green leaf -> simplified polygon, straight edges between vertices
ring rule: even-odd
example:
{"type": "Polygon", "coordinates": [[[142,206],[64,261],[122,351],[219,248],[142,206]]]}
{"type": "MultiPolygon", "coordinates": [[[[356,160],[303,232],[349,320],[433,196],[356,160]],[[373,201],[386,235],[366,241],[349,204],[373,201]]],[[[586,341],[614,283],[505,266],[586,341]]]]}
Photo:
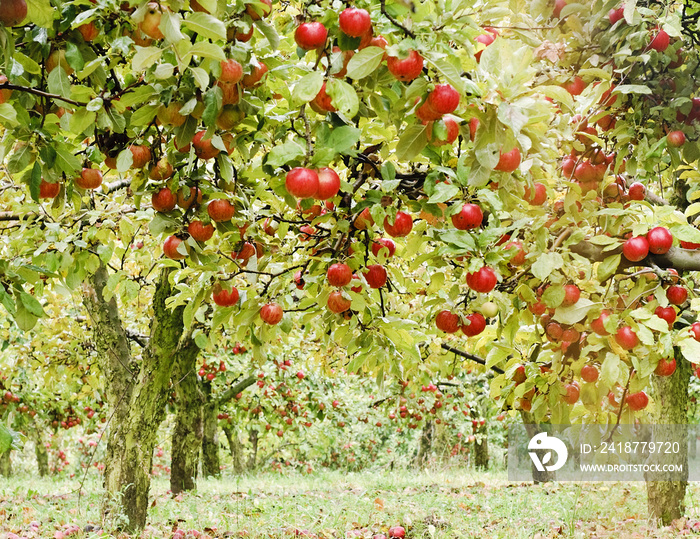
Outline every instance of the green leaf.
{"type": "Polygon", "coordinates": [[[559,269],[564,266],[564,261],[559,253],[544,253],[538,257],[536,261],[532,266],[531,270],[533,275],[540,280],[545,280],[554,270],[559,269]]]}
{"type": "Polygon", "coordinates": [[[55,148],[56,150],[56,158],[55,167],[60,171],[70,177],[74,176],[82,167],[80,160],[73,154],[64,147],[59,146],[55,148]]]}
{"type": "Polygon", "coordinates": [[[85,130],[92,126],[95,122],[96,117],[96,113],[88,111],[84,108],[80,108],[70,117],[70,131],[74,134],[79,135],[85,132],[85,130]]]}
{"type": "Polygon", "coordinates": [[[144,47],[136,46],[136,51],[137,51],[132,60],[132,69],[135,71],[142,71],[156,63],[160,58],[164,51],[158,47],[144,47]]]}
{"type": "Polygon", "coordinates": [[[653,92],[649,87],[641,85],[620,85],[615,88],[616,93],[627,94],[633,93],[638,94],[642,94],[651,95],[653,92]]]}
{"type": "Polygon", "coordinates": [[[59,66],[51,71],[48,76],[48,88],[49,92],[59,95],[63,97],[70,98],[71,92],[71,85],[67,74],[63,67],[59,66]]]}
{"type": "Polygon", "coordinates": [[[193,75],[196,85],[202,90],[206,90],[209,84],[209,75],[206,70],[199,67],[194,67],[190,66],[189,68],[193,75]]]}
{"type": "Polygon", "coordinates": [[[275,168],[279,167],[292,161],[304,155],[305,151],[300,145],[293,141],[288,141],[283,144],[277,146],[271,150],[267,156],[266,164],[275,168]]]}
{"type": "Polygon", "coordinates": [[[17,116],[16,111],[13,106],[9,103],[0,104],[0,124],[8,128],[12,128],[18,126],[17,116]]]}
{"type": "Polygon", "coordinates": [[[553,319],[563,324],[572,325],[584,319],[588,313],[596,304],[587,298],[580,298],[575,304],[567,307],[560,307],[556,309],[553,319]]]}
{"type": "Polygon", "coordinates": [[[603,387],[612,388],[616,381],[617,383],[620,373],[620,366],[621,362],[619,357],[612,353],[607,353],[605,358],[601,366],[600,377],[600,381],[603,387]]]}
{"type": "Polygon", "coordinates": [[[353,149],[359,140],[360,140],[361,132],[358,128],[351,126],[343,126],[333,129],[324,144],[324,145],[333,149],[337,153],[346,153],[353,149]]]}
{"type": "Polygon", "coordinates": [[[181,32],[180,28],[181,20],[179,13],[173,13],[169,11],[164,11],[161,16],[160,28],[167,42],[172,43],[177,43],[185,39],[186,39],[181,32]]]}
{"type": "Polygon", "coordinates": [[[566,293],[564,287],[561,285],[550,285],[545,291],[542,296],[542,301],[549,307],[558,307],[563,302],[566,293]]]}
{"type": "Polygon", "coordinates": [[[136,110],[132,115],[129,123],[133,126],[147,126],[155,117],[158,111],[159,105],[148,105],[137,108],[136,110]]]}
{"type": "Polygon", "coordinates": [[[347,67],[347,76],[352,79],[358,80],[366,77],[375,72],[381,63],[385,52],[381,47],[376,47],[372,46],[364,49],[355,54],[350,60],[347,67]]]}
{"type": "MultiPolygon", "coordinates": [[[[203,58],[209,58],[215,60],[222,61],[226,59],[226,57],[221,47],[212,43],[204,42],[197,42],[187,53],[188,56],[197,56],[203,58]]],[[[189,63],[188,59],[187,63],[189,63]]]]}
{"type": "Polygon", "coordinates": [[[41,68],[38,63],[31,58],[25,55],[18,51],[14,51],[13,56],[13,60],[19,63],[24,69],[27,73],[36,74],[41,74],[41,68]]]}
{"type": "Polygon", "coordinates": [[[461,77],[461,71],[451,63],[445,59],[440,59],[432,63],[435,67],[452,86],[461,94],[466,93],[464,81],[461,77]]]}
{"type": "Polygon", "coordinates": [[[608,257],[602,262],[597,266],[596,273],[598,280],[602,282],[614,275],[621,261],[621,255],[617,254],[608,257]]]}
{"type": "Polygon", "coordinates": [[[349,118],[353,117],[358,113],[359,107],[359,100],[355,89],[350,85],[344,81],[336,79],[332,79],[327,82],[326,87],[326,92],[331,98],[331,102],[338,110],[342,114],[349,118]]]}
{"type": "Polygon", "coordinates": [[[46,315],[41,304],[35,297],[25,292],[21,292],[19,297],[22,304],[30,313],[38,317],[42,317],[46,315]]]}
{"type": "Polygon", "coordinates": [[[428,203],[435,203],[446,202],[450,200],[459,194],[461,190],[457,186],[443,182],[442,182],[435,185],[435,188],[428,201],[428,203]]]}
{"type": "Polygon", "coordinates": [[[196,32],[203,37],[214,40],[226,40],[226,27],[222,21],[208,13],[200,12],[191,12],[183,22],[184,26],[196,32]]]}
{"type": "Polygon", "coordinates": [[[310,101],[315,98],[321,89],[323,84],[324,78],[323,72],[315,71],[301,78],[295,85],[292,91],[292,99],[295,104],[299,105],[310,101]]]}
{"type": "Polygon", "coordinates": [[[125,172],[130,169],[133,164],[133,155],[129,148],[128,148],[121,151],[118,156],[116,162],[118,172],[125,172]]]}
{"type": "Polygon", "coordinates": [[[53,21],[59,10],[53,8],[49,0],[26,0],[28,17],[25,19],[24,24],[31,22],[43,28],[49,28],[53,25],[53,21]]]}
{"type": "Polygon", "coordinates": [[[695,340],[693,336],[689,336],[678,343],[680,347],[681,353],[683,357],[692,363],[696,364],[700,362],[700,342],[695,340]]]}
{"type": "Polygon", "coordinates": [[[409,126],[403,133],[398,141],[396,154],[399,161],[409,161],[418,155],[427,144],[427,133],[426,126],[421,124],[414,124],[409,126]]]}
{"type": "Polygon", "coordinates": [[[41,167],[38,161],[35,161],[33,166],[31,175],[30,180],[30,194],[32,198],[35,202],[39,201],[41,178],[42,180],[41,167]]]}
{"type": "Polygon", "coordinates": [[[258,28],[268,40],[271,49],[274,50],[278,49],[280,39],[274,26],[269,23],[266,20],[262,19],[255,22],[258,28]]]}
{"type": "Polygon", "coordinates": [[[13,442],[13,436],[4,424],[0,422],[0,455],[10,450],[13,442]]]}

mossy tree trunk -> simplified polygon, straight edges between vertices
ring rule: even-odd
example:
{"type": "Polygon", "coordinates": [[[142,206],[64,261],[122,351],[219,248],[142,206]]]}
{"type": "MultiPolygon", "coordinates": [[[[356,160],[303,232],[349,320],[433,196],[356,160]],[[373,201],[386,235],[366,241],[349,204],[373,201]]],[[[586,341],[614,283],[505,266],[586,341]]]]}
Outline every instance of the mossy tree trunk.
{"type": "Polygon", "coordinates": [[[247,466],[249,470],[254,470],[257,465],[258,439],[259,438],[257,430],[251,428],[249,431],[249,439],[251,443],[251,454],[249,458],[247,466]]]}
{"type": "MultiPolygon", "coordinates": [[[[686,510],[684,501],[687,487],[688,467],[688,448],[687,429],[678,428],[673,430],[674,437],[669,442],[678,442],[680,449],[679,454],[666,454],[662,464],[674,464],[683,466],[684,476],[682,480],[663,480],[663,474],[655,474],[653,479],[646,482],[649,515],[652,520],[659,521],[665,526],[669,525],[672,521],[681,518],[686,510]]],[[[673,375],[666,377],[652,376],[653,392],[656,414],[655,423],[659,425],[687,425],[688,400],[688,389],[692,368],[691,364],[679,354],[676,355],[677,367],[673,375]]]]}
{"type": "Polygon", "coordinates": [[[140,531],[146,524],[152,462],[158,428],[164,417],[169,385],[175,358],[180,354],[179,345],[183,330],[182,306],[172,310],[166,307],[166,299],[172,295],[172,287],[168,279],[172,269],[162,269],[155,286],[148,342],[139,354],[132,354],[115,298],[105,299],[104,292],[109,275],[104,265],[100,265],[83,288],[83,300],[92,321],[95,343],[104,376],[106,400],[113,412],[109,427],[105,460],[104,485],[105,491],[102,509],[102,520],[105,528],[117,528],[132,532],[140,531]]]}
{"type": "Polygon", "coordinates": [[[484,425],[480,425],[475,433],[476,439],[474,446],[474,463],[476,468],[482,470],[487,470],[489,466],[490,457],[488,443],[487,427],[484,425]]]}
{"type": "Polygon", "coordinates": [[[218,416],[218,401],[211,399],[211,383],[204,383],[204,392],[208,401],[203,411],[203,428],[202,451],[202,472],[205,477],[220,476],[219,435],[218,416]]]}
{"type": "Polygon", "coordinates": [[[33,437],[35,444],[35,455],[37,462],[37,469],[41,477],[49,476],[49,463],[48,454],[41,431],[37,425],[37,428],[34,432],[33,437]]]}
{"type": "Polygon", "coordinates": [[[183,491],[195,489],[198,464],[203,435],[203,412],[204,396],[197,378],[196,365],[199,349],[194,340],[189,339],[184,345],[177,359],[173,374],[173,380],[177,403],[177,409],[172,436],[172,444],[170,486],[173,494],[177,494],[183,491]]]}
{"type": "Polygon", "coordinates": [[[238,475],[244,473],[243,454],[243,448],[236,430],[231,424],[227,424],[222,428],[225,434],[228,442],[232,460],[234,473],[238,475]]]}
{"type": "Polygon", "coordinates": [[[11,451],[6,451],[0,455],[0,476],[8,478],[12,475],[11,458],[11,451]]]}

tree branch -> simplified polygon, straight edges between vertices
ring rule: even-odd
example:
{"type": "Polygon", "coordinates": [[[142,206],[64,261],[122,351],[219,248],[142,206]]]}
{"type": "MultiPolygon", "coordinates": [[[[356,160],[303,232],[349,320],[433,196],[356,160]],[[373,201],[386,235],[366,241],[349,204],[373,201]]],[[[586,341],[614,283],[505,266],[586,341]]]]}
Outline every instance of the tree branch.
{"type": "MultiPolygon", "coordinates": [[[[480,364],[486,367],[486,360],[480,357],[463,351],[444,343],[440,345],[442,349],[449,351],[457,355],[475,362],[480,364]]],[[[490,369],[499,374],[504,374],[503,370],[495,366],[491,366],[490,369]]]]}
{"type": "Polygon", "coordinates": [[[402,30],[407,35],[412,38],[416,38],[415,33],[410,30],[399,22],[392,16],[388,13],[386,9],[385,0],[381,0],[381,13],[385,15],[393,25],[402,30]]]}
{"type": "Polygon", "coordinates": [[[28,93],[53,100],[58,100],[77,106],[86,106],[87,104],[63,97],[57,94],[51,94],[34,88],[16,85],[8,83],[0,84],[0,90],[4,89],[15,90],[28,93]]]}
{"type": "MultiPolygon", "coordinates": [[[[654,264],[659,267],[664,269],[673,268],[680,272],[685,271],[700,271],[700,250],[688,250],[675,247],[671,247],[667,253],[660,255],[655,255],[651,254],[641,261],[637,262],[630,262],[623,258],[619,267],[619,269],[635,266],[653,267],[654,264]]],[[[594,262],[601,262],[610,256],[621,253],[621,247],[617,249],[603,252],[603,248],[586,241],[583,241],[571,246],[571,251],[584,257],[594,262]]]]}
{"type": "Polygon", "coordinates": [[[236,395],[255,383],[257,379],[251,376],[239,382],[236,385],[232,386],[227,390],[215,401],[218,406],[227,402],[236,396],[236,395]]]}

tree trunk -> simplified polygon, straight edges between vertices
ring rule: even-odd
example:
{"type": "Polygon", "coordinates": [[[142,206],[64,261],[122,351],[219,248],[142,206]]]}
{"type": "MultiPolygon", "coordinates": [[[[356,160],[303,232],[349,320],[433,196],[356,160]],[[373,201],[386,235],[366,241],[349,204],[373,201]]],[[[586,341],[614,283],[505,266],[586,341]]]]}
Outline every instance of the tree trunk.
{"type": "MultiPolygon", "coordinates": [[[[684,476],[683,480],[672,481],[663,479],[663,474],[654,474],[654,480],[647,479],[648,510],[651,520],[660,521],[665,526],[669,525],[672,521],[680,518],[685,512],[684,498],[686,493],[688,472],[688,447],[687,430],[673,429],[674,436],[669,442],[678,442],[680,447],[680,453],[666,455],[662,464],[675,464],[683,466],[684,476]]],[[[690,363],[678,353],[677,362],[677,368],[673,375],[669,377],[652,376],[652,380],[655,403],[656,414],[655,423],[661,425],[687,425],[688,397],[688,389],[692,368],[690,363]]]]}
{"type": "Polygon", "coordinates": [[[35,442],[35,455],[37,462],[37,466],[39,474],[42,478],[49,474],[49,466],[48,453],[41,434],[37,427],[33,437],[35,442]]]}
{"type": "Polygon", "coordinates": [[[203,411],[203,426],[202,453],[202,472],[205,477],[216,476],[220,476],[219,440],[218,431],[218,402],[211,398],[211,384],[205,382],[204,387],[207,402],[203,411]]]}
{"type": "Polygon", "coordinates": [[[226,436],[229,446],[233,464],[234,473],[238,475],[244,473],[243,454],[243,447],[241,443],[237,432],[232,425],[226,423],[223,429],[226,436]]]}
{"type": "Polygon", "coordinates": [[[196,362],[199,352],[199,348],[192,339],[188,339],[177,359],[173,374],[173,379],[177,400],[177,410],[174,428],[172,434],[172,445],[170,487],[174,495],[186,490],[192,490],[196,488],[196,479],[200,449],[203,437],[203,403],[204,397],[197,379],[196,368],[196,362]]]}
{"type": "Polygon", "coordinates": [[[11,451],[6,451],[0,455],[0,476],[8,478],[12,475],[11,465],[11,451]]]}
{"type": "Polygon", "coordinates": [[[480,426],[477,430],[474,451],[474,457],[475,467],[480,470],[487,470],[489,466],[490,455],[489,454],[487,429],[486,426],[480,426]]]}
{"type": "Polygon", "coordinates": [[[423,428],[419,442],[418,452],[414,460],[414,466],[421,468],[425,467],[430,456],[432,447],[433,429],[433,423],[431,420],[427,420],[423,428]]]}
{"type": "Polygon", "coordinates": [[[105,460],[104,484],[105,492],[102,509],[103,526],[133,532],[141,530],[146,524],[152,462],[158,428],[164,417],[169,383],[183,328],[182,306],[170,311],[164,304],[173,291],[168,279],[171,269],[162,269],[155,287],[153,299],[149,341],[139,356],[132,356],[115,298],[106,301],[103,294],[109,275],[104,265],[100,265],[95,274],[91,275],[83,290],[84,303],[91,318],[96,347],[105,379],[105,397],[114,412],[109,427],[105,460]]]}
{"type": "MultiPolygon", "coordinates": [[[[526,430],[530,439],[539,433],[543,431],[537,423],[533,415],[529,412],[522,410],[521,409],[520,414],[523,422],[526,427],[526,430]]],[[[556,472],[551,472],[546,470],[538,471],[533,462],[531,469],[534,483],[541,483],[554,481],[556,477],[556,472]]]]}
{"type": "Polygon", "coordinates": [[[249,434],[249,439],[251,443],[252,449],[251,454],[248,461],[248,470],[254,470],[257,465],[258,439],[258,431],[254,429],[250,429],[249,434]]]}

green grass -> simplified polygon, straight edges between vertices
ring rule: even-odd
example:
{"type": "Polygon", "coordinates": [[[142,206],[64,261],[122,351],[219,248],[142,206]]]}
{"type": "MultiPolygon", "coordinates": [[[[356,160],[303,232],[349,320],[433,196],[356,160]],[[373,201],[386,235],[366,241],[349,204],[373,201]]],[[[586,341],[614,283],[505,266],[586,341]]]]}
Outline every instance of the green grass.
{"type": "MultiPolygon", "coordinates": [[[[294,530],[306,530],[320,537],[344,538],[350,530],[363,530],[361,536],[369,537],[399,523],[407,528],[407,538],[456,538],[607,537],[619,539],[629,537],[679,537],[679,531],[674,529],[656,529],[647,522],[645,492],[643,483],[559,483],[535,486],[528,483],[508,483],[502,473],[478,474],[470,470],[456,470],[433,472],[403,471],[396,472],[326,473],[311,475],[287,475],[269,474],[201,481],[197,492],[174,498],[167,494],[168,484],[164,479],[155,479],[152,487],[150,524],[143,537],[171,537],[172,526],[203,531],[214,537],[292,537],[294,530]]],[[[22,477],[0,482],[0,539],[9,531],[28,537],[51,537],[66,524],[86,525],[99,523],[100,481],[96,478],[88,479],[79,500],[77,480],[58,480],[22,477]],[[27,533],[32,520],[40,523],[39,530],[33,534],[27,533]]],[[[700,512],[700,485],[691,485],[687,501],[690,525],[700,512]]],[[[80,532],[70,537],[101,537],[109,534],[80,532]]]]}

